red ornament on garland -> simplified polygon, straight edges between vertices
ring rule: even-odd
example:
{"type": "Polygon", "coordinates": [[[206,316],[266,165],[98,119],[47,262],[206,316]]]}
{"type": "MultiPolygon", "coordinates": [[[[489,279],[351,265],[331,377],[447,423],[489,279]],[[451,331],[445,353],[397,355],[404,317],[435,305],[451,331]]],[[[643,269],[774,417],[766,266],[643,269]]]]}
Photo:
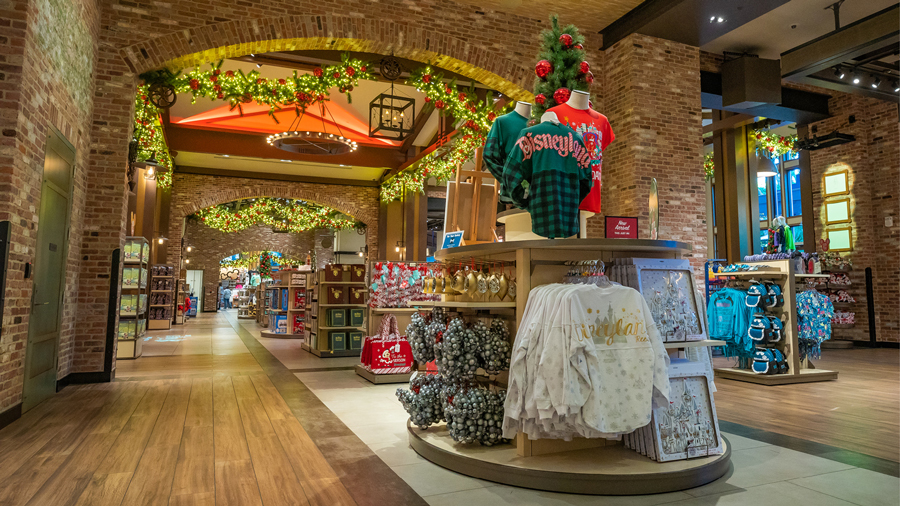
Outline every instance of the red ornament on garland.
{"type": "Polygon", "coordinates": [[[458,100],[461,102],[465,102],[467,97],[466,98],[466,94],[462,92],[461,91],[458,95],[458,100]]]}
{"type": "Polygon", "coordinates": [[[265,79],[261,78],[259,78],[256,80],[256,84],[263,84],[265,83],[265,79]]]}
{"type": "Polygon", "coordinates": [[[579,70],[581,74],[586,74],[591,71],[590,70],[590,66],[588,62],[584,61],[582,61],[579,66],[579,70]]]}
{"type": "Polygon", "coordinates": [[[304,92],[295,92],[295,96],[299,102],[305,102],[309,101],[310,98],[308,94],[304,92]]]}
{"type": "Polygon", "coordinates": [[[546,96],[543,94],[539,94],[535,96],[535,102],[541,105],[544,105],[546,101],[546,96]]]}
{"type": "Polygon", "coordinates": [[[232,77],[234,76],[234,72],[230,70],[229,70],[225,72],[226,77],[232,77]]]}
{"type": "Polygon", "coordinates": [[[573,46],[573,39],[571,35],[569,34],[562,34],[559,38],[559,42],[567,49],[573,46]]]}
{"type": "Polygon", "coordinates": [[[360,67],[360,71],[362,72],[366,72],[367,70],[367,66],[364,65],[360,67]]]}
{"type": "Polygon", "coordinates": [[[354,76],[356,71],[355,70],[353,67],[347,67],[345,72],[347,76],[352,77],[354,76]]]}
{"type": "Polygon", "coordinates": [[[443,109],[445,106],[445,104],[443,100],[437,100],[435,103],[435,107],[439,109],[443,109]]]}
{"type": "Polygon", "coordinates": [[[566,88],[558,88],[554,93],[553,97],[557,104],[563,104],[567,102],[571,94],[570,90],[566,88]]]}
{"type": "Polygon", "coordinates": [[[426,103],[431,102],[431,98],[426,96],[424,99],[426,103]]]}
{"type": "Polygon", "coordinates": [[[422,80],[425,84],[429,84],[431,82],[432,76],[429,74],[424,74],[422,78],[422,80]]]}
{"type": "Polygon", "coordinates": [[[495,117],[496,119],[496,114],[492,112],[490,112],[487,117],[489,121],[494,121],[495,117]]]}
{"type": "Polygon", "coordinates": [[[221,72],[222,71],[218,68],[216,68],[213,72],[214,75],[219,75],[221,72]]]}
{"type": "Polygon", "coordinates": [[[594,81],[594,77],[592,73],[593,72],[587,72],[585,76],[585,79],[588,84],[592,84],[594,81]]]}
{"type": "Polygon", "coordinates": [[[313,72],[316,78],[322,78],[323,74],[323,69],[320,67],[316,67],[313,72]]]}
{"type": "Polygon", "coordinates": [[[211,75],[209,78],[210,81],[212,82],[216,82],[218,78],[217,75],[211,75]]]}
{"type": "Polygon", "coordinates": [[[284,79],[279,79],[278,82],[280,85],[284,85],[286,84],[286,80],[284,79]]]}
{"type": "Polygon", "coordinates": [[[199,80],[195,79],[191,79],[190,82],[190,88],[193,90],[198,90],[200,86],[199,80]]]}
{"type": "Polygon", "coordinates": [[[544,79],[553,71],[553,67],[551,63],[547,60],[540,60],[536,65],[535,69],[535,73],[539,78],[544,79]]]}
{"type": "Polygon", "coordinates": [[[338,72],[334,72],[333,74],[333,78],[336,79],[340,78],[340,73],[338,72]]]}

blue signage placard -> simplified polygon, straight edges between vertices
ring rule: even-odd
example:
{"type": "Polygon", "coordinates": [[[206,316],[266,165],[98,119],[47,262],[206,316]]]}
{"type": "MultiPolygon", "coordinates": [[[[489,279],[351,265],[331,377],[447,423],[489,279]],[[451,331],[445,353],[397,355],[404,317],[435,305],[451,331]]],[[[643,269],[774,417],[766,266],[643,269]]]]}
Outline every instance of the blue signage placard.
{"type": "Polygon", "coordinates": [[[442,249],[448,248],[452,248],[457,247],[461,245],[463,239],[464,231],[457,231],[444,234],[442,249]]]}

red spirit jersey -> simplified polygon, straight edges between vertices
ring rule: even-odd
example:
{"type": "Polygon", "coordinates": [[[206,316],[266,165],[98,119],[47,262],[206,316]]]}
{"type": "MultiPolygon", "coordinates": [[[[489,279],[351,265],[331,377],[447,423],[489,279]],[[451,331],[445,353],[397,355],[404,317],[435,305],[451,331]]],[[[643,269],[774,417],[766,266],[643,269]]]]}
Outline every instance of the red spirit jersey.
{"type": "Polygon", "coordinates": [[[609,144],[614,141],[615,136],[608,120],[605,116],[591,109],[583,110],[574,108],[565,103],[547,110],[556,114],[560,121],[582,135],[585,144],[591,155],[591,167],[593,179],[593,185],[589,194],[580,204],[579,209],[595,213],[601,213],[601,191],[602,153],[609,144]]]}

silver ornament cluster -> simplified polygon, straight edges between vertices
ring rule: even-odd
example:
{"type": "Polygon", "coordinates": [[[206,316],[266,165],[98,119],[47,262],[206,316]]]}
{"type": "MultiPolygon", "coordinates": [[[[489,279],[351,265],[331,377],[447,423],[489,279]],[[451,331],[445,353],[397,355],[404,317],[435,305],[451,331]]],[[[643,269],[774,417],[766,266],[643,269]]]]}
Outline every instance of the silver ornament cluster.
{"type": "Polygon", "coordinates": [[[455,441],[467,444],[478,442],[483,445],[490,446],[503,442],[502,433],[502,423],[504,412],[505,390],[493,392],[481,387],[474,387],[460,386],[454,390],[454,395],[446,397],[444,413],[450,436],[455,441]]]}
{"type": "Polygon", "coordinates": [[[509,340],[509,331],[505,321],[497,318],[493,320],[484,340],[480,341],[479,354],[481,361],[481,366],[488,374],[496,374],[509,368],[511,353],[511,346],[509,340]]]}
{"type": "Polygon", "coordinates": [[[423,364],[434,360],[434,336],[427,332],[429,325],[428,318],[419,312],[414,312],[411,317],[411,323],[407,327],[406,331],[408,340],[411,346],[414,359],[419,363],[423,364]]]}
{"type": "Polygon", "coordinates": [[[463,379],[470,379],[474,377],[479,366],[477,357],[478,347],[478,336],[472,328],[468,328],[462,318],[457,317],[451,320],[442,336],[437,339],[434,346],[435,360],[440,374],[445,377],[463,379]]]}
{"type": "Polygon", "coordinates": [[[396,395],[409,415],[412,423],[422,429],[445,420],[444,416],[443,395],[444,381],[437,375],[415,374],[410,380],[410,390],[398,389],[396,395]]]}

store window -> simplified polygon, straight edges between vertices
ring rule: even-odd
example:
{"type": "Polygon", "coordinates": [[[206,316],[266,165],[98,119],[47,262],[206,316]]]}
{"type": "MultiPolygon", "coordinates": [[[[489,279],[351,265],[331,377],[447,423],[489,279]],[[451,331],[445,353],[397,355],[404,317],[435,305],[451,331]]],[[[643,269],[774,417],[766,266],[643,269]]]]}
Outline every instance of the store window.
{"type": "Polygon", "coordinates": [[[767,178],[763,177],[758,177],[758,187],[759,209],[759,218],[761,222],[769,220],[768,219],[767,178]]]}
{"type": "Polygon", "coordinates": [[[788,217],[801,216],[802,214],[801,192],[799,176],[800,176],[800,168],[787,171],[785,178],[785,180],[787,211],[786,216],[788,217]]]}

